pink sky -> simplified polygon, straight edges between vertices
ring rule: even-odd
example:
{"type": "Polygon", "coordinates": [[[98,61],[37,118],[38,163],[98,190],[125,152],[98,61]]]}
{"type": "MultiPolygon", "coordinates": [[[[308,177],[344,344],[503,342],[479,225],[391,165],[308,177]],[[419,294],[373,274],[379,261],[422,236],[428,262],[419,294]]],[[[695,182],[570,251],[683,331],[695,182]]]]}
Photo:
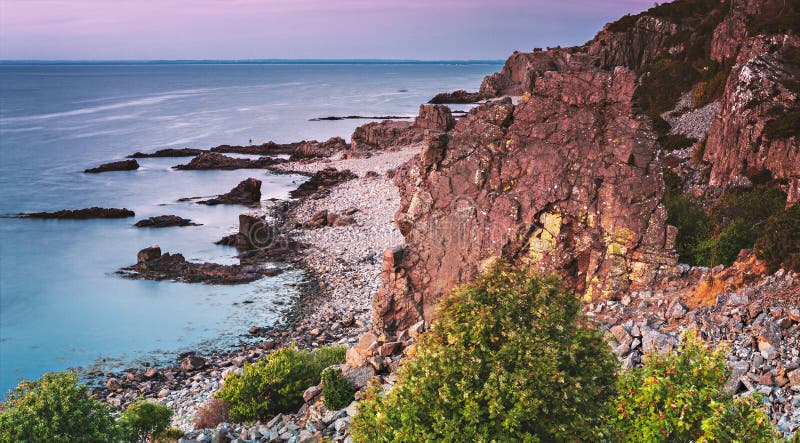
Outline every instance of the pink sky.
{"type": "Polygon", "coordinates": [[[514,50],[528,50],[535,46],[580,44],[591,38],[604,23],[629,12],[638,12],[652,6],[652,1],[632,0],[523,1],[517,0],[158,0],[117,1],[106,0],[0,0],[0,59],[245,59],[268,58],[391,58],[414,59],[501,59],[514,50]]]}

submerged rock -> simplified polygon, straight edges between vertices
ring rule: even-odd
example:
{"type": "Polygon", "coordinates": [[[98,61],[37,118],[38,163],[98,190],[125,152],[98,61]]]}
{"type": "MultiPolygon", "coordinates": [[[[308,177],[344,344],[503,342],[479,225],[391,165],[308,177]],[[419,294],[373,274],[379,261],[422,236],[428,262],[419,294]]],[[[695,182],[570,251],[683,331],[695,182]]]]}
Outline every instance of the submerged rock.
{"type": "Polygon", "coordinates": [[[103,164],[98,167],[87,169],[83,173],[97,173],[115,171],[127,171],[139,169],[139,165],[137,161],[132,159],[130,160],[125,160],[103,164]]]}
{"type": "Polygon", "coordinates": [[[82,219],[105,218],[126,218],[135,216],[135,212],[125,208],[108,208],[92,207],[83,209],[71,210],[63,210],[52,212],[41,212],[20,214],[19,218],[57,219],[82,219]]]}
{"type": "Polygon", "coordinates": [[[159,216],[156,216],[141,220],[134,224],[135,227],[158,228],[171,227],[200,226],[200,224],[195,223],[190,220],[174,215],[163,215],[159,216]]]}

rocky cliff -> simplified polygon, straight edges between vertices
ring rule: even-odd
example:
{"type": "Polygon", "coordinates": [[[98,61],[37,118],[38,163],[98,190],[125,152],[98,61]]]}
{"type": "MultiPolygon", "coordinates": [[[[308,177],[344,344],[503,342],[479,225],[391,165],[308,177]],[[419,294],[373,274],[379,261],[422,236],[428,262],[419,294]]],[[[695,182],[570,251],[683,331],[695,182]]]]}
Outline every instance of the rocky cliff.
{"type": "Polygon", "coordinates": [[[636,84],[636,74],[622,67],[607,71],[578,62],[569,62],[559,71],[546,71],[536,79],[532,94],[515,107],[509,99],[477,107],[455,125],[451,133],[429,132],[421,153],[395,177],[403,201],[395,219],[407,241],[406,249],[387,252],[384,265],[384,284],[375,300],[375,324],[388,332],[409,326],[420,318],[432,319],[436,302],[447,289],[468,280],[486,264],[498,258],[528,265],[546,273],[558,271],[587,296],[606,298],[634,287],[651,284],[663,269],[675,264],[677,258],[673,251],[674,230],[665,224],[666,213],[661,203],[663,188],[656,138],[646,117],[633,113],[633,95],[636,84]]]}
{"type": "Polygon", "coordinates": [[[699,158],[708,164],[701,169],[698,198],[709,198],[708,208],[723,189],[759,184],[787,189],[790,204],[798,199],[798,137],[792,119],[797,107],[797,1],[750,0],[736,3],[702,0],[679,0],[609,24],[585,46],[512,53],[500,72],[485,77],[479,92],[484,97],[515,96],[476,107],[454,125],[437,124],[413,135],[424,139],[421,153],[399,170],[395,179],[403,202],[395,219],[406,240],[406,247],[384,251],[382,286],[374,300],[374,325],[388,336],[422,319],[432,320],[436,303],[451,287],[467,281],[493,260],[501,259],[561,275],[588,300],[608,299],[635,289],[658,287],[663,278],[680,273],[674,248],[677,229],[666,224],[662,159],[670,142],[670,125],[658,115],[680,105],[688,115],[708,115],[706,122],[692,127],[701,138],[711,122],[706,143],[689,144],[689,154],[672,158],[699,158]]]}

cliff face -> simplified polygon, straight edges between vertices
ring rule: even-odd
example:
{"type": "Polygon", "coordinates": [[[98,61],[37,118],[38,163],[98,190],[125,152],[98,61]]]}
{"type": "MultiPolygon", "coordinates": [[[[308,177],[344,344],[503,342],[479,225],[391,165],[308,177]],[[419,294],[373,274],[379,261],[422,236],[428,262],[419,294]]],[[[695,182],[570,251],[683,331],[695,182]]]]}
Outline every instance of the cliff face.
{"type": "Polygon", "coordinates": [[[800,158],[797,132],[792,119],[798,110],[800,56],[795,18],[800,7],[794,0],[749,0],[732,3],[713,0],[679,0],[609,24],[586,46],[511,54],[501,71],[485,78],[479,92],[484,97],[519,96],[515,106],[509,98],[477,107],[451,129],[449,123],[425,126],[422,152],[395,175],[403,203],[395,219],[406,240],[406,247],[384,252],[383,284],[374,300],[374,325],[389,335],[422,319],[432,320],[437,300],[455,285],[465,282],[498,257],[545,273],[556,272],[588,299],[607,299],[637,288],[658,288],[663,277],[680,273],[674,248],[677,229],[666,224],[662,162],[669,137],[669,124],[658,116],[684,100],[681,118],[703,134],[709,126],[707,115],[703,124],[690,122],[705,109],[718,109],[709,128],[706,141],[669,154],[676,162],[706,162],[698,169],[695,198],[708,199],[703,205],[710,208],[723,189],[750,186],[755,182],[788,190],[790,204],[800,199],[800,158]]]}
{"type": "Polygon", "coordinates": [[[793,64],[791,58],[800,54],[800,39],[793,35],[771,35],[749,38],[742,48],[726,84],[721,107],[711,125],[703,159],[711,164],[710,186],[718,188],[739,188],[752,186],[754,181],[780,180],[785,182],[790,204],[797,202],[800,197],[800,137],[773,135],[768,129],[769,122],[788,113],[797,104],[800,93],[796,86],[800,77],[800,67],[793,64]]]}
{"type": "Polygon", "coordinates": [[[676,34],[680,29],[679,25],[660,18],[645,15],[640,17],[632,18],[634,24],[626,29],[612,24],[606,25],[602,31],[584,47],[587,53],[597,57],[600,66],[606,68],[617,66],[625,66],[636,69],[655,59],[660,52],[666,47],[670,37],[676,34]]]}
{"type": "Polygon", "coordinates": [[[559,71],[548,71],[536,78],[531,98],[513,106],[510,100],[479,106],[457,123],[451,134],[429,133],[421,153],[395,177],[403,199],[395,220],[406,238],[407,248],[385,253],[384,284],[374,302],[375,326],[389,332],[407,327],[421,318],[432,319],[437,301],[450,287],[465,282],[497,257],[531,266],[543,272],[561,272],[573,285],[591,297],[604,297],[653,282],[661,269],[676,263],[673,247],[674,231],[665,225],[666,213],[661,203],[663,187],[655,138],[648,119],[632,112],[636,75],[624,68],[607,71],[573,61],[559,71]]]}

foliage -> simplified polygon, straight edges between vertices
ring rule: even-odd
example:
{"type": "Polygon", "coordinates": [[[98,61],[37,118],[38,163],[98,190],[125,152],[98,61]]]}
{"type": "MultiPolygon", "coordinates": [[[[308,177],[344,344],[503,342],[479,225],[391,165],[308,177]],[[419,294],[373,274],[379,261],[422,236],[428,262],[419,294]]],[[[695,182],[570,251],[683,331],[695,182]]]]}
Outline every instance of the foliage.
{"type": "Polygon", "coordinates": [[[693,265],[714,266],[719,264],[730,265],[734,262],[740,250],[752,248],[765,231],[765,227],[769,217],[782,211],[786,201],[786,195],[780,190],[767,187],[758,187],[751,190],[726,195],[714,209],[708,214],[681,191],[681,182],[679,177],[668,168],[664,170],[665,191],[664,201],[668,214],[668,223],[678,228],[678,235],[676,241],[676,249],[682,261],[693,265]]]}
{"type": "Polygon", "coordinates": [[[764,127],[764,135],[768,140],[784,139],[792,137],[800,137],[800,104],[796,103],[793,107],[774,119],[768,120],[764,127]]]}
{"type": "Polygon", "coordinates": [[[789,32],[800,33],[800,0],[786,0],[784,3],[784,8],[778,13],[771,17],[758,17],[747,24],[748,30],[751,35],[762,34],[776,34],[789,32]]]}
{"type": "Polygon", "coordinates": [[[688,91],[701,77],[698,71],[688,62],[668,57],[661,57],[648,64],[641,69],[641,85],[637,88],[636,95],[641,106],[651,117],[662,113],[671,110],[683,92],[688,91]]]}
{"type": "Polygon", "coordinates": [[[699,241],[694,250],[694,261],[699,264],[704,265],[715,266],[718,264],[731,265],[737,257],[740,250],[751,248],[758,237],[752,226],[748,224],[742,219],[737,219],[720,231],[718,235],[709,237],[699,241]]]}
{"type": "Polygon", "coordinates": [[[321,376],[323,400],[326,408],[333,411],[342,409],[348,406],[354,399],[355,390],[353,384],[343,376],[339,369],[330,368],[323,371],[321,376]]]}
{"type": "Polygon", "coordinates": [[[709,237],[713,227],[713,220],[707,215],[703,209],[691,201],[687,196],[682,193],[680,178],[669,169],[664,169],[664,175],[665,189],[664,202],[668,215],[667,223],[678,228],[675,248],[682,260],[690,264],[696,264],[695,253],[699,244],[709,237]]]}
{"type": "Polygon", "coordinates": [[[555,278],[535,276],[529,269],[510,269],[503,265],[497,265],[471,283],[455,290],[440,303],[436,327],[420,337],[415,357],[408,360],[399,371],[398,381],[384,397],[374,390],[359,404],[359,411],[353,420],[352,434],[356,442],[481,442],[592,441],[598,439],[609,399],[613,396],[616,361],[594,326],[586,323],[579,313],[580,301],[555,278]]]}
{"type": "Polygon", "coordinates": [[[177,428],[167,428],[167,429],[159,433],[155,437],[155,443],[169,443],[176,442],[185,436],[183,431],[177,428]]]}
{"type": "Polygon", "coordinates": [[[216,395],[230,406],[230,419],[238,421],[272,418],[275,414],[296,411],[303,403],[302,395],[305,389],[320,382],[320,373],[326,367],[344,362],[346,348],[340,347],[325,347],[309,352],[292,348],[279,349],[252,365],[246,363],[241,374],[232,374],[225,380],[225,384],[216,395]]]}
{"type": "Polygon", "coordinates": [[[616,441],[678,442],[688,441],[709,442],[771,442],[775,439],[769,420],[758,401],[753,399],[734,400],[733,396],[723,388],[728,375],[725,349],[707,350],[704,342],[692,331],[683,336],[678,352],[664,355],[648,354],[644,366],[621,374],[610,427],[616,441]]]}
{"type": "Polygon", "coordinates": [[[117,435],[117,428],[107,405],[89,396],[86,386],[78,384],[78,377],[72,372],[48,373],[35,381],[21,381],[18,386],[8,393],[8,399],[3,405],[0,414],[0,441],[15,442],[68,441],[78,443],[87,443],[113,441],[117,435]]]}
{"type": "Polygon", "coordinates": [[[195,424],[195,429],[201,429],[214,428],[221,423],[228,421],[229,417],[229,406],[222,400],[218,398],[212,398],[203,406],[198,407],[197,410],[195,424]]]}
{"type": "Polygon", "coordinates": [[[140,400],[130,405],[120,416],[119,423],[121,429],[127,441],[146,443],[163,432],[168,429],[173,412],[171,408],[165,405],[148,400],[140,400]]]}
{"type": "Polygon", "coordinates": [[[762,235],[755,244],[756,256],[765,260],[772,273],[782,266],[800,272],[800,204],[795,204],[791,208],[781,211],[769,218],[762,235]]]}
{"type": "Polygon", "coordinates": [[[668,151],[672,151],[682,149],[691,146],[698,141],[696,138],[687,137],[681,134],[667,134],[669,135],[660,136],[658,140],[664,150],[668,151]]]}

